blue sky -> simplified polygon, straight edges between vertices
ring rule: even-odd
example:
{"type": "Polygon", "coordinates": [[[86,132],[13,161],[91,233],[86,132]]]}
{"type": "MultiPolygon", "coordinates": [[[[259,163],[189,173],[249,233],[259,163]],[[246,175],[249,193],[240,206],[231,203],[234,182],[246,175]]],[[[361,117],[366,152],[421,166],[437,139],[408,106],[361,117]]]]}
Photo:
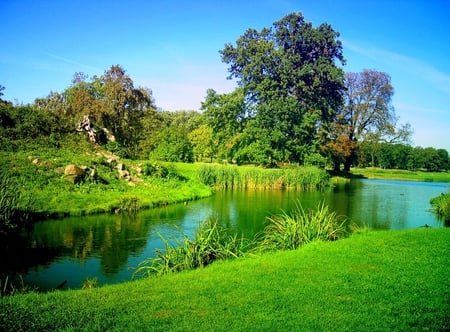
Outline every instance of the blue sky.
{"type": "Polygon", "coordinates": [[[90,76],[100,75],[113,64],[121,64],[137,85],[152,89],[157,106],[167,110],[199,109],[209,87],[221,93],[234,90],[235,82],[227,80],[227,66],[221,62],[218,51],[227,43],[233,43],[248,28],[270,27],[273,22],[292,12],[302,12],[306,20],[317,26],[327,21],[340,34],[347,63],[343,69],[348,72],[358,72],[364,69],[373,69],[386,72],[391,76],[395,91],[393,102],[400,123],[410,122],[414,130],[413,143],[418,146],[450,149],[450,1],[444,0],[307,0],[228,0],[200,0],[196,1],[156,0],[99,1],[91,0],[12,0],[0,2],[1,21],[0,26],[0,84],[6,87],[3,98],[17,103],[31,103],[35,98],[44,97],[51,91],[62,91],[70,85],[74,72],[82,71],[90,76]]]}

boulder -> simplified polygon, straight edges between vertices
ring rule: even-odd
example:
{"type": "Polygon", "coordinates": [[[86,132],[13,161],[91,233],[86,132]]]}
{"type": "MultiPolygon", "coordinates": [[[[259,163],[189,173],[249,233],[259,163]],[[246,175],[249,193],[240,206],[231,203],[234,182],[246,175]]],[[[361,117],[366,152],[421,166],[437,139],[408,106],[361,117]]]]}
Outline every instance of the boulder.
{"type": "Polygon", "coordinates": [[[86,175],[85,170],[82,168],[72,164],[65,166],[64,174],[67,180],[72,183],[79,183],[83,181],[86,175]]]}

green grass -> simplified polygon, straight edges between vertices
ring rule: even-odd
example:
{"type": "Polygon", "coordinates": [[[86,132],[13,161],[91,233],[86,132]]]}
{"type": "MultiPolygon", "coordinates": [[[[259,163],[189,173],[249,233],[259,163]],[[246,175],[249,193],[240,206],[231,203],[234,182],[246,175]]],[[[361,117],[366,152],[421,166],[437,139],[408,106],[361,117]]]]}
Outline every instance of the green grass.
{"type": "Polygon", "coordinates": [[[29,151],[21,151],[13,154],[0,151],[0,175],[22,179],[27,185],[27,194],[31,195],[34,201],[33,210],[45,216],[84,215],[88,214],[131,211],[137,208],[145,208],[182,202],[210,196],[212,192],[211,188],[199,182],[190,168],[181,164],[165,164],[169,172],[167,177],[139,175],[137,170],[149,161],[120,160],[129,170],[132,176],[133,181],[126,181],[119,179],[117,170],[107,163],[107,157],[100,155],[105,151],[85,151],[78,154],[70,150],[45,149],[34,154],[29,151]],[[72,184],[64,178],[64,167],[69,164],[92,167],[97,170],[97,179],[93,182],[88,180],[84,183],[72,184]],[[174,173],[180,175],[175,178],[174,173]]]}
{"type": "Polygon", "coordinates": [[[437,182],[450,182],[450,172],[435,172],[417,171],[413,171],[393,169],[388,169],[374,168],[368,167],[370,168],[355,168],[351,170],[351,174],[355,176],[360,176],[368,178],[383,179],[410,180],[416,181],[437,182]]]}
{"type": "Polygon", "coordinates": [[[354,235],[349,238],[333,242],[313,242],[297,250],[285,251],[213,263],[205,268],[120,284],[84,290],[59,291],[43,294],[34,293],[0,298],[0,326],[7,331],[42,331],[53,330],[76,331],[266,331],[444,331],[450,329],[450,278],[450,228],[423,228],[414,230],[369,232],[354,235]]]}

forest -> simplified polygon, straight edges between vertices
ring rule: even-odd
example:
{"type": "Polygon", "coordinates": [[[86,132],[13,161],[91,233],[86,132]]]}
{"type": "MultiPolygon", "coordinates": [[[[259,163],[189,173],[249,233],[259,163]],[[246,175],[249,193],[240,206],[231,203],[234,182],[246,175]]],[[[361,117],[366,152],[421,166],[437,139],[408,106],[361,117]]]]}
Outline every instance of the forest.
{"type": "Polygon", "coordinates": [[[52,92],[28,105],[15,104],[1,99],[5,87],[0,85],[0,149],[10,152],[42,146],[57,148],[64,144],[76,146],[83,139],[125,158],[188,162],[209,161],[277,167],[285,165],[312,165],[347,171],[352,167],[374,167],[437,171],[450,169],[448,150],[431,147],[413,147],[410,143],[413,130],[408,123],[400,124],[391,103],[394,90],[388,73],[372,70],[365,70],[358,73],[344,72],[345,60],[339,34],[326,23],[315,28],[298,13],[292,13],[274,23],[272,27],[260,30],[248,29],[234,44],[228,43],[220,50],[221,60],[229,66],[229,77],[237,81],[237,88],[230,93],[220,94],[213,89],[208,89],[200,110],[183,110],[171,111],[158,109],[150,88],[137,86],[121,65],[113,65],[99,76],[76,72],[68,88],[60,92],[52,92]]]}

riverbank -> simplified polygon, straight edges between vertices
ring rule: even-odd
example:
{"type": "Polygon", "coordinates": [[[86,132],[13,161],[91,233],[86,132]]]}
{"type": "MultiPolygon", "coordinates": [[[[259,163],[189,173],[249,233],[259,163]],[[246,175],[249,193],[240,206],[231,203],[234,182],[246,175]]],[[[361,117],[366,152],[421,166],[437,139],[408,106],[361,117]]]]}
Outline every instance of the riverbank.
{"type": "Polygon", "coordinates": [[[402,180],[414,181],[435,182],[450,182],[450,172],[439,172],[417,171],[413,171],[394,169],[386,169],[367,167],[369,168],[355,168],[351,169],[351,175],[354,177],[360,177],[372,179],[379,179],[402,180]]]}
{"type": "Polygon", "coordinates": [[[450,329],[449,305],[450,291],[449,272],[450,228],[422,228],[402,231],[373,231],[353,235],[349,238],[333,242],[315,242],[296,250],[278,252],[228,261],[220,261],[202,269],[86,290],[56,291],[44,294],[33,293],[0,298],[0,325],[6,330],[78,330],[101,331],[107,330],[206,331],[314,330],[319,331],[339,330],[441,331],[450,329]]]}
{"type": "Polygon", "coordinates": [[[86,150],[81,153],[68,149],[42,149],[37,155],[31,151],[20,151],[13,154],[0,151],[0,174],[21,181],[20,185],[33,202],[32,211],[42,218],[87,215],[101,213],[120,213],[194,200],[211,196],[215,189],[279,189],[316,190],[326,187],[329,183],[329,176],[325,171],[315,167],[295,167],[283,169],[265,169],[254,166],[242,166],[211,164],[166,163],[147,160],[132,160],[122,159],[99,148],[98,149],[86,150]]]}

